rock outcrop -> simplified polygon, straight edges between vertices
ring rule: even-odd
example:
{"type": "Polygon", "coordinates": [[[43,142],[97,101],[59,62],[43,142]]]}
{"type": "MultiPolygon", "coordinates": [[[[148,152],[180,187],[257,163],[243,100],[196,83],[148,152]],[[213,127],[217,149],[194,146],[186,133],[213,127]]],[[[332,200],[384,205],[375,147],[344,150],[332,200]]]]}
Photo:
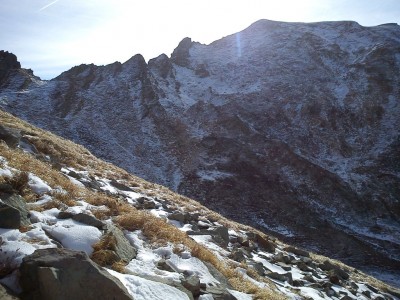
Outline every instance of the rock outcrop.
{"type": "Polygon", "coordinates": [[[84,252],[76,252],[69,249],[48,249],[36,250],[32,255],[25,257],[21,265],[20,270],[21,275],[20,282],[24,292],[22,296],[25,299],[83,299],[133,299],[128,293],[126,289],[118,280],[102,270],[89,259],[84,252]]]}

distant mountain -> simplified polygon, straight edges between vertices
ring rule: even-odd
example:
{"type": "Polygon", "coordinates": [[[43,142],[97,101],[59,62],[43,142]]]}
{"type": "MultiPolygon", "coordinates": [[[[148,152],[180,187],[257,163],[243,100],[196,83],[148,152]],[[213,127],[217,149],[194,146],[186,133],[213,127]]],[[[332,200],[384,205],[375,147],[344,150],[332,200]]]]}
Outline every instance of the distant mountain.
{"type": "Polygon", "coordinates": [[[163,54],[147,63],[140,54],[123,63],[116,62],[106,66],[82,65],[72,68],[50,81],[42,81],[29,70],[21,69],[14,55],[4,52],[0,54],[0,104],[2,108],[37,125],[84,145],[95,154],[148,180],[154,181],[195,199],[230,218],[253,226],[303,247],[344,261],[392,283],[400,281],[400,27],[395,23],[366,28],[354,22],[288,23],[260,20],[244,30],[207,45],[198,44],[185,37],[169,58],[163,54]]]}

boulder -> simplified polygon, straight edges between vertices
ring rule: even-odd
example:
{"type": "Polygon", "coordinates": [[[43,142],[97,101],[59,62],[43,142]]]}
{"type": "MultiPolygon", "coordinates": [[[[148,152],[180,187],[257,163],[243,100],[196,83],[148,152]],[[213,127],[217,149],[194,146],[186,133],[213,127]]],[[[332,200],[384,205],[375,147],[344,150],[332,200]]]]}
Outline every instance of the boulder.
{"type": "Polygon", "coordinates": [[[76,172],[72,170],[68,172],[68,176],[72,177],[78,180],[82,178],[82,175],[81,174],[76,172]]]}
{"type": "Polygon", "coordinates": [[[226,246],[229,242],[229,236],[228,229],[224,226],[219,226],[211,230],[209,230],[209,234],[211,234],[216,241],[221,244],[226,246]]]}
{"type": "Polygon", "coordinates": [[[133,190],[127,186],[115,180],[111,180],[110,183],[112,186],[122,191],[134,192],[133,191],[133,190]]]}
{"type": "Polygon", "coordinates": [[[21,226],[21,218],[20,213],[17,209],[2,202],[0,202],[0,228],[17,229],[21,226]]]}
{"type": "Polygon", "coordinates": [[[95,217],[91,215],[83,213],[77,213],[77,214],[67,210],[65,211],[60,211],[57,218],[64,219],[70,218],[78,222],[95,227],[101,230],[106,226],[105,223],[99,220],[95,217]]]}
{"type": "Polygon", "coordinates": [[[218,286],[207,286],[204,292],[202,293],[211,294],[214,300],[239,300],[229,292],[230,291],[226,289],[218,286]]]}
{"type": "Polygon", "coordinates": [[[292,278],[292,274],[290,272],[286,273],[268,272],[267,271],[266,276],[267,276],[273,279],[275,279],[281,281],[286,281],[290,284],[294,283],[293,282],[292,278]]]}
{"type": "Polygon", "coordinates": [[[124,233],[117,227],[111,224],[107,224],[106,227],[106,235],[110,235],[107,237],[109,238],[113,241],[110,245],[110,250],[114,251],[122,261],[128,262],[132,260],[132,259],[136,257],[136,250],[129,242],[124,235],[124,233]]]}
{"type": "Polygon", "coordinates": [[[182,283],[183,287],[190,291],[194,297],[196,297],[200,295],[200,280],[198,276],[196,275],[190,275],[192,276],[188,276],[181,280],[181,285],[182,283]]]}
{"type": "Polygon", "coordinates": [[[20,131],[16,129],[0,125],[0,140],[3,140],[10,148],[14,148],[17,147],[22,136],[20,131]]]}
{"type": "Polygon", "coordinates": [[[79,214],[74,214],[72,217],[72,219],[78,222],[84,223],[84,224],[96,227],[99,229],[104,229],[105,225],[105,223],[99,220],[95,217],[91,215],[83,213],[77,213],[79,214]]]}
{"type": "Polygon", "coordinates": [[[12,185],[5,183],[1,183],[0,186],[0,195],[4,193],[9,194],[13,194],[15,192],[12,185]]]}
{"type": "Polygon", "coordinates": [[[249,247],[250,243],[250,240],[246,237],[242,236],[238,236],[237,238],[237,242],[241,245],[247,247],[249,247]]]}
{"type": "Polygon", "coordinates": [[[277,255],[273,256],[273,257],[274,262],[281,262],[287,264],[288,264],[292,261],[291,260],[290,256],[286,255],[281,252],[280,251],[277,255]]]}
{"type": "Polygon", "coordinates": [[[170,272],[175,272],[174,266],[167,260],[163,259],[160,259],[157,263],[157,267],[158,269],[170,272]]]}
{"type": "Polygon", "coordinates": [[[288,246],[282,249],[284,250],[284,251],[292,253],[296,255],[306,257],[310,257],[310,256],[309,252],[306,251],[292,246],[288,246]]]}
{"type": "Polygon", "coordinates": [[[263,264],[260,262],[249,262],[248,264],[250,268],[251,268],[257,272],[259,274],[257,275],[263,276],[265,274],[265,270],[263,264]]]}
{"type": "Polygon", "coordinates": [[[204,263],[207,267],[211,275],[219,282],[219,286],[224,288],[227,289],[233,289],[233,288],[226,277],[214,267],[211,263],[205,262],[204,263]]]}
{"type": "Polygon", "coordinates": [[[340,279],[338,275],[336,274],[335,270],[330,270],[328,273],[328,277],[330,282],[336,285],[340,285],[340,279]]]}
{"type": "Polygon", "coordinates": [[[247,253],[241,248],[236,248],[232,250],[230,255],[228,256],[233,260],[239,262],[246,261],[246,259],[247,253]]]}
{"type": "Polygon", "coordinates": [[[184,223],[185,221],[185,215],[183,213],[176,211],[168,215],[168,219],[173,220],[180,221],[178,222],[184,223]]]}
{"type": "Polygon", "coordinates": [[[280,267],[284,270],[286,271],[290,271],[292,268],[292,267],[282,262],[279,262],[275,264],[280,267]]]}
{"type": "Polygon", "coordinates": [[[39,153],[39,152],[34,144],[31,143],[27,138],[23,137],[22,136],[18,144],[18,147],[24,151],[34,155],[38,155],[39,153]]]}
{"type": "Polygon", "coordinates": [[[1,193],[1,199],[3,203],[0,202],[0,207],[2,216],[0,218],[0,223],[4,222],[7,223],[12,223],[14,227],[7,227],[0,226],[4,228],[18,228],[21,226],[29,226],[31,223],[29,218],[30,214],[28,209],[24,198],[17,194],[1,193]],[[16,216],[17,212],[19,215],[19,220],[16,216]],[[19,223],[18,227],[15,227],[19,223]]]}
{"type": "Polygon", "coordinates": [[[297,262],[296,263],[298,268],[302,271],[306,272],[310,272],[312,269],[307,266],[306,263],[305,263],[301,261],[297,262]]]}
{"type": "Polygon", "coordinates": [[[63,300],[72,299],[76,300],[99,299],[132,299],[128,292],[121,282],[99,267],[89,259],[85,253],[66,249],[50,248],[37,250],[32,254],[25,257],[20,267],[20,284],[23,290],[22,298],[35,300],[44,299],[54,299],[63,300]]]}
{"type": "Polygon", "coordinates": [[[273,253],[275,252],[276,245],[271,241],[269,240],[265,237],[259,234],[256,234],[256,238],[255,240],[258,244],[259,247],[264,250],[268,252],[273,253]]]}
{"type": "Polygon", "coordinates": [[[323,263],[318,265],[318,267],[325,271],[329,271],[333,270],[337,276],[338,276],[342,279],[346,280],[349,278],[349,274],[344,270],[337,265],[336,265],[332,263],[328,260],[325,260],[323,263]]]}
{"type": "Polygon", "coordinates": [[[156,203],[154,201],[150,200],[146,201],[143,204],[143,208],[146,209],[155,209],[156,207],[156,203]]]}

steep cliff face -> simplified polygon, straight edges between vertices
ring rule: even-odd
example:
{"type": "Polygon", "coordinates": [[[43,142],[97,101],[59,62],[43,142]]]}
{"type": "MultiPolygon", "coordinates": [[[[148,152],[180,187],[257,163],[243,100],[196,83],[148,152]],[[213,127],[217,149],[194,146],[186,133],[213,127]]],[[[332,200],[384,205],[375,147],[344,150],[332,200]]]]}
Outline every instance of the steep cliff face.
{"type": "Polygon", "coordinates": [[[341,259],[355,266],[373,269],[374,264],[398,277],[400,253],[400,159],[399,155],[400,135],[400,26],[389,24],[364,28],[355,22],[287,23],[260,20],[243,31],[204,46],[185,38],[170,57],[162,55],[146,63],[141,55],[136,55],[123,64],[116,63],[105,66],[83,65],[73,68],[50,81],[41,81],[19,68],[19,75],[7,75],[7,84],[1,86],[0,99],[3,108],[36,124],[84,145],[97,155],[145,178],[165,185],[191,197],[230,217],[276,234],[302,246],[341,259]],[[26,86],[11,83],[22,76],[26,79],[26,86]]]}

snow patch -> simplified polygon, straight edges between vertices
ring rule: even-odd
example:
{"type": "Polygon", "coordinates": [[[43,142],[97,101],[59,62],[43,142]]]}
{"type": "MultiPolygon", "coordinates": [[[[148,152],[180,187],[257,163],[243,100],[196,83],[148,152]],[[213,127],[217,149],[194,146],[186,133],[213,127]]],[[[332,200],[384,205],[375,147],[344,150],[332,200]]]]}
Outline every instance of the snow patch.
{"type": "Polygon", "coordinates": [[[181,300],[189,300],[189,297],[183,292],[177,289],[166,284],[156,282],[152,281],[133,275],[121,274],[112,270],[106,269],[111,275],[119,279],[122,283],[127,289],[130,295],[136,300],[164,300],[168,299],[181,300]]]}

